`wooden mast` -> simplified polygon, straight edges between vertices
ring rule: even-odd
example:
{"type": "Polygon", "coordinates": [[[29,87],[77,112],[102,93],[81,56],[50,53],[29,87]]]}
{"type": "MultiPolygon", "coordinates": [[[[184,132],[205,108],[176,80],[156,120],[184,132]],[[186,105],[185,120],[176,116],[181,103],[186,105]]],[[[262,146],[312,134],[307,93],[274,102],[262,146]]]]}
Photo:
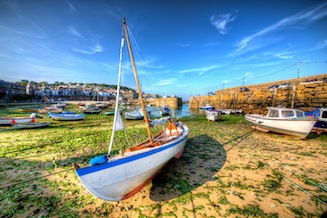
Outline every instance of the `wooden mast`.
{"type": "Polygon", "coordinates": [[[147,115],[143,100],[143,95],[139,81],[136,66],[135,64],[131,46],[130,45],[129,37],[125,19],[123,16],[123,23],[125,34],[126,39],[130,57],[135,78],[139,96],[142,110],[143,111],[144,119],[146,126],[148,134],[150,144],[152,145],[153,143],[152,136],[151,132],[147,115]]]}

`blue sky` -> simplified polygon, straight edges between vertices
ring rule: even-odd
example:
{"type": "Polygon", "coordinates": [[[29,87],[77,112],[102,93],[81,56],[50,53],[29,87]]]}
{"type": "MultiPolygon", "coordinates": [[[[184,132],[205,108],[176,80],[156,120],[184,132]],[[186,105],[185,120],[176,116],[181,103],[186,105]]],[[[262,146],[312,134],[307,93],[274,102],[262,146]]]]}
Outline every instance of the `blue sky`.
{"type": "MultiPolygon", "coordinates": [[[[292,78],[296,78],[300,61],[300,77],[305,76],[327,73],[327,1],[308,0],[304,1],[274,1],[262,0],[258,1],[198,0],[181,1],[163,0],[150,1],[140,0],[113,1],[87,0],[0,0],[0,79],[13,82],[25,79],[31,81],[101,83],[116,84],[119,58],[120,40],[122,29],[121,17],[125,16],[133,38],[137,42],[133,46],[136,63],[144,92],[165,95],[177,95],[187,101],[191,95],[203,95],[207,92],[237,86],[248,85],[292,78]]],[[[128,57],[125,52],[122,85],[136,88],[128,57]]]]}

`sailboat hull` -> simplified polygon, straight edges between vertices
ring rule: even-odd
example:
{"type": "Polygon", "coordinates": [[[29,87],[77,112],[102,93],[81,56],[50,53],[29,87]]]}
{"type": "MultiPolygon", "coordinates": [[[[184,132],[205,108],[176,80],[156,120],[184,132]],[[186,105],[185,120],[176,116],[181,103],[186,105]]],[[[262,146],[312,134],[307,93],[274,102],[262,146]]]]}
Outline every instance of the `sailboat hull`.
{"type": "Polygon", "coordinates": [[[180,156],[181,151],[183,151],[189,131],[187,127],[183,124],[183,133],[174,139],[165,144],[162,145],[125,153],[124,156],[119,156],[111,158],[107,163],[81,168],[76,170],[77,175],[85,187],[94,195],[105,200],[112,201],[116,201],[124,199],[133,195],[129,194],[142,185],[146,185],[146,182],[151,180],[162,168],[169,160],[175,156],[180,156]]]}

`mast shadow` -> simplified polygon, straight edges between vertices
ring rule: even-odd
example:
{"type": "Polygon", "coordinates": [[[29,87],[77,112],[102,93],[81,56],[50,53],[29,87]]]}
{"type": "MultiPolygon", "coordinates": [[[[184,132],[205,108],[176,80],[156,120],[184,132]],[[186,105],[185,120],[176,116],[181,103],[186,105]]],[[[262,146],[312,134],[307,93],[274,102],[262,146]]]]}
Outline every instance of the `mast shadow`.
{"type": "Polygon", "coordinates": [[[215,180],[214,175],[222,168],[226,161],[226,152],[222,144],[206,134],[194,137],[188,139],[184,152],[180,158],[181,159],[173,159],[167,163],[160,173],[152,180],[152,187],[150,193],[151,200],[160,202],[176,198],[195,189],[209,181],[215,180]]]}

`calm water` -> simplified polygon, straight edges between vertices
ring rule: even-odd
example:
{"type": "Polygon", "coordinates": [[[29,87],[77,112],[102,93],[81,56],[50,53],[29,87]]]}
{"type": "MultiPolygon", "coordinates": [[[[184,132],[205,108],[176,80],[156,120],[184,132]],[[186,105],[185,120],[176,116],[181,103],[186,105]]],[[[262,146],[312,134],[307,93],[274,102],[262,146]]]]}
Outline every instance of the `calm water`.
{"type": "MultiPolygon", "coordinates": [[[[188,104],[183,104],[182,107],[175,109],[170,108],[171,112],[171,117],[179,118],[184,117],[188,117],[192,115],[192,114],[196,114],[200,113],[198,109],[190,109],[188,104]]],[[[151,116],[160,117],[160,113],[161,107],[152,106],[150,107],[146,107],[149,108],[151,111],[151,116]]]]}
{"type": "Polygon", "coordinates": [[[202,112],[198,109],[193,109],[189,108],[189,104],[183,104],[182,107],[179,108],[175,110],[171,110],[172,112],[172,117],[176,117],[179,118],[184,117],[188,117],[194,114],[198,114],[202,112]]]}

